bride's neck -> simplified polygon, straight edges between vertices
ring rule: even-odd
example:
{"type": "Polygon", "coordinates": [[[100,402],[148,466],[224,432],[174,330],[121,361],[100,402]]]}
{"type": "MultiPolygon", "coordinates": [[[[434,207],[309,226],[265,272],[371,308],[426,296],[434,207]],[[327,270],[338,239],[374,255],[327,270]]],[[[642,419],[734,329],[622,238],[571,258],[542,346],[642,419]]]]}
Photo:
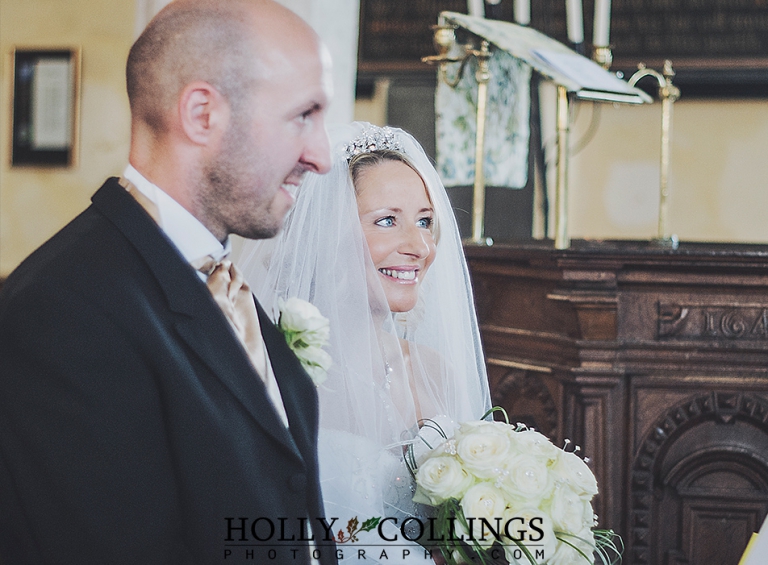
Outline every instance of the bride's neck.
{"type": "Polygon", "coordinates": [[[406,404],[412,404],[413,416],[417,422],[431,414],[425,414],[424,398],[422,398],[424,392],[418,384],[414,374],[411,354],[413,343],[384,331],[381,341],[385,361],[391,369],[392,380],[390,384],[393,396],[393,401],[397,402],[398,397],[402,404],[398,407],[403,415],[411,411],[406,404]]]}

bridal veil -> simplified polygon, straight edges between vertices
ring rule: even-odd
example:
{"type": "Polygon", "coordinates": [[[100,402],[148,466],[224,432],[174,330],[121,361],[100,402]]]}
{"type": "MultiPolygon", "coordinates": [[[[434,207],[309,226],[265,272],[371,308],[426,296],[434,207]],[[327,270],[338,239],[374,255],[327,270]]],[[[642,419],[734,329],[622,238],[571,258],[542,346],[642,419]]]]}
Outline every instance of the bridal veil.
{"type": "Polygon", "coordinates": [[[411,515],[418,512],[410,499],[413,484],[403,463],[403,447],[413,442],[417,453],[438,440],[427,432],[418,437],[419,420],[433,419],[451,435],[451,424],[480,418],[491,406],[469,275],[458,230],[444,186],[426,154],[410,134],[391,127],[405,154],[425,182],[438,224],[436,259],[422,280],[417,307],[408,313],[391,314],[367,248],[359,218],[355,194],[349,172],[345,147],[372,127],[364,123],[330,127],[332,167],[328,175],[307,174],[298,190],[295,206],[288,215],[282,233],[272,240],[250,241],[244,244],[238,262],[262,306],[277,320],[277,299],[296,297],[312,302],[330,321],[331,335],[328,351],[334,361],[327,378],[318,388],[320,407],[320,468],[327,517],[339,517],[335,530],[346,526],[348,517],[358,517],[360,523],[371,517],[411,515]],[[410,357],[402,354],[405,340],[410,357]]]}

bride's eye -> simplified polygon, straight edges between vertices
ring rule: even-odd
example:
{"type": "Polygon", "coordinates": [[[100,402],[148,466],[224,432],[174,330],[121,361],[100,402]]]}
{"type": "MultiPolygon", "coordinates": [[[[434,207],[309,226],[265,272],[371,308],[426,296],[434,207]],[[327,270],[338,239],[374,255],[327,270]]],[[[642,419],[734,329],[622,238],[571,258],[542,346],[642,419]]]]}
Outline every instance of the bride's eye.
{"type": "Polygon", "coordinates": [[[433,223],[433,218],[431,217],[426,217],[419,219],[417,222],[417,226],[421,228],[428,229],[430,229],[433,223]]]}
{"type": "Polygon", "coordinates": [[[391,227],[395,225],[395,220],[394,216],[388,216],[375,221],[375,225],[382,227],[391,227]]]}

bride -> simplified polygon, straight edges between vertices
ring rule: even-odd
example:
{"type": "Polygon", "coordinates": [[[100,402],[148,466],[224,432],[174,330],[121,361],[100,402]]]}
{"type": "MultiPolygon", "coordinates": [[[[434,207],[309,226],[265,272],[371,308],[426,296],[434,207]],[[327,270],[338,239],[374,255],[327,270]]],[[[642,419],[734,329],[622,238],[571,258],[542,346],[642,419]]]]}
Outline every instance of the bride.
{"type": "Polygon", "coordinates": [[[469,278],[458,229],[444,187],[423,149],[413,137],[399,129],[357,123],[330,129],[333,164],[328,175],[307,174],[281,235],[272,240],[246,242],[239,263],[265,310],[277,317],[277,300],[296,296],[315,304],[330,321],[331,335],[328,351],[334,361],[326,379],[318,388],[320,407],[320,472],[327,519],[336,518],[337,547],[345,559],[358,562],[361,549],[368,561],[425,563],[425,552],[411,542],[419,534],[400,527],[407,518],[426,515],[412,500],[414,485],[404,459],[409,452],[417,458],[440,441],[438,427],[449,436],[458,422],[480,418],[491,405],[469,278]],[[382,530],[350,532],[346,526],[380,517],[382,530]]]}

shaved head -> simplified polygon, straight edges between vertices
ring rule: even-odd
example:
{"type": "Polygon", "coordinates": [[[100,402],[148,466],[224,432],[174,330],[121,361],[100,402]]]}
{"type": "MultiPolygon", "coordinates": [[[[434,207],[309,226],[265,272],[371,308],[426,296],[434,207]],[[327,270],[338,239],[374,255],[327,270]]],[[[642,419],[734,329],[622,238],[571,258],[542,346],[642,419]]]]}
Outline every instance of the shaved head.
{"type": "Polygon", "coordinates": [[[205,81],[222,93],[236,112],[242,107],[248,92],[252,91],[264,77],[259,64],[264,52],[261,47],[268,43],[270,31],[280,24],[289,28],[310,29],[298,16],[271,0],[175,0],[159,13],[150,23],[130,50],[126,68],[127,90],[133,119],[143,122],[157,134],[167,129],[167,113],[172,111],[183,88],[194,81],[205,81]]]}
{"type": "Polygon", "coordinates": [[[330,151],[323,118],[331,96],[330,59],[313,28],[291,11],[272,0],[174,0],[154,18],[130,50],[127,66],[127,85],[132,117],[130,162],[138,171],[189,211],[221,242],[231,233],[254,239],[275,236],[293,202],[291,192],[307,171],[325,173],[330,166],[330,151]]]}

